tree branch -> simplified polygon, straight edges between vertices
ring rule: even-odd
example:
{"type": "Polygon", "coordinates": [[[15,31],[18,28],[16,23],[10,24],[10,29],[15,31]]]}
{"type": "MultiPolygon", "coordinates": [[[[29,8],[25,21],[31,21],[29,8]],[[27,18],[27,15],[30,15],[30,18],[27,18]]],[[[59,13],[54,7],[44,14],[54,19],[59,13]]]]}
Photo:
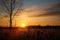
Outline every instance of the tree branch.
{"type": "Polygon", "coordinates": [[[5,2],[2,0],[2,3],[7,10],[9,13],[10,11],[8,7],[7,7],[5,2]]]}
{"type": "Polygon", "coordinates": [[[20,10],[21,12],[22,9],[21,8],[23,4],[23,1],[21,0],[20,6],[19,7],[15,13],[14,12],[13,19],[14,17],[18,12],[20,10]],[[20,9],[19,10],[19,8],[20,8],[20,9]]]}

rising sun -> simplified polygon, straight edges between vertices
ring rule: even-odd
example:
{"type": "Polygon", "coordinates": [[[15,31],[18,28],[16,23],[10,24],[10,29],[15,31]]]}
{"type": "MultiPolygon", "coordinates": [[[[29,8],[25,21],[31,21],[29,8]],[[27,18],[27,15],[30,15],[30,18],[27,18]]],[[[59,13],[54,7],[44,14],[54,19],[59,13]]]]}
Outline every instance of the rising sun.
{"type": "Polygon", "coordinates": [[[24,28],[26,27],[26,24],[21,24],[21,27],[24,28]]]}

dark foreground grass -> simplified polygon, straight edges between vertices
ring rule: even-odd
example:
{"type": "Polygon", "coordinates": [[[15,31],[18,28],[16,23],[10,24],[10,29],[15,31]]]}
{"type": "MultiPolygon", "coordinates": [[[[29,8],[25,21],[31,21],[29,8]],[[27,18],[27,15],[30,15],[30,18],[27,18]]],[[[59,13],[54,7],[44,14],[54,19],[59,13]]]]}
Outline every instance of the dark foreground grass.
{"type": "Polygon", "coordinates": [[[55,29],[53,28],[48,29],[50,28],[36,28],[38,29],[34,28],[36,29],[32,28],[28,29],[30,28],[23,29],[19,28],[12,28],[11,32],[9,28],[0,28],[0,40],[60,40],[60,29],[56,28],[55,29]]]}

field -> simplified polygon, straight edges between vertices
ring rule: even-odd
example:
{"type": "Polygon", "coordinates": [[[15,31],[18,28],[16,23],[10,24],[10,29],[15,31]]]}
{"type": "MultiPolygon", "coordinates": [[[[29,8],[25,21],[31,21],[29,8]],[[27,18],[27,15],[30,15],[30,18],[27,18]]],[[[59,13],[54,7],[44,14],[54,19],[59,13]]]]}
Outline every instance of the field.
{"type": "Polygon", "coordinates": [[[30,28],[24,28],[26,29],[20,28],[14,29],[12,28],[11,32],[10,29],[6,29],[2,28],[0,30],[0,40],[60,40],[60,28],[34,28],[28,29],[30,28]]]}

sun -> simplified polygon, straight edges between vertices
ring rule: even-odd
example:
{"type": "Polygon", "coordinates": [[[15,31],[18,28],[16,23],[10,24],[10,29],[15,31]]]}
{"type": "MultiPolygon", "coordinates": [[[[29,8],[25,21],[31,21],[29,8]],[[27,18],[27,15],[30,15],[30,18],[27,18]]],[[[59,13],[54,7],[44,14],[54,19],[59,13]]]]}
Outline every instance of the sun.
{"type": "Polygon", "coordinates": [[[21,27],[24,28],[26,27],[26,24],[21,24],[21,27]]]}

